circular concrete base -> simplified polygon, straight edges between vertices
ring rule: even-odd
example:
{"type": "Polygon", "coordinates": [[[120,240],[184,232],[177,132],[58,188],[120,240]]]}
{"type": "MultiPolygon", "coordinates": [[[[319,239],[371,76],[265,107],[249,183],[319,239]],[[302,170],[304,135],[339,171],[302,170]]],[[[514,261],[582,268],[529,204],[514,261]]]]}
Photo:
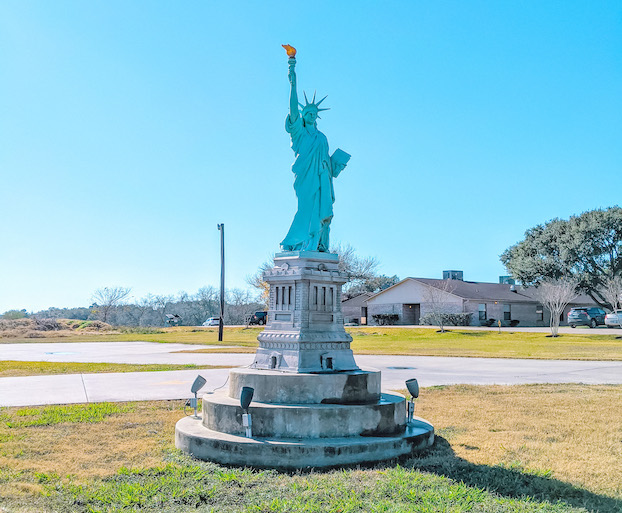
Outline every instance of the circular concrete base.
{"type": "MultiPolygon", "coordinates": [[[[331,404],[280,404],[253,402],[249,408],[253,424],[253,433],[255,437],[298,438],[325,438],[361,436],[389,436],[403,431],[406,420],[405,415],[405,399],[402,395],[384,393],[377,402],[370,404],[353,405],[331,404]]],[[[211,395],[204,395],[202,408],[205,427],[212,430],[241,436],[246,433],[241,419],[243,413],[239,400],[218,393],[211,395]]]]}
{"type": "Polygon", "coordinates": [[[407,424],[404,433],[396,435],[380,437],[367,437],[361,436],[329,438],[248,438],[210,430],[203,425],[201,418],[187,417],[180,420],[176,425],[176,447],[199,459],[234,465],[286,469],[331,467],[344,465],[368,463],[397,458],[431,446],[434,441],[434,427],[420,417],[407,424]]]}
{"type": "Polygon", "coordinates": [[[229,396],[239,400],[241,387],[250,387],[254,389],[253,401],[259,402],[281,404],[318,404],[323,403],[346,404],[366,404],[379,401],[381,392],[381,374],[379,370],[372,369],[343,372],[325,373],[288,373],[271,370],[260,370],[249,368],[235,368],[230,371],[230,383],[229,396]]]}

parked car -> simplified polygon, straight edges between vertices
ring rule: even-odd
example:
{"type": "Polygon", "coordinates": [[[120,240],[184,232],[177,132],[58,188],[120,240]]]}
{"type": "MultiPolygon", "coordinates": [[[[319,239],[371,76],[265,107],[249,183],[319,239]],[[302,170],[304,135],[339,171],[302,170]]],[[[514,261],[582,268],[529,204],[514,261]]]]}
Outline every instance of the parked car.
{"type": "Polygon", "coordinates": [[[622,328],[622,310],[615,310],[614,312],[610,313],[605,316],[605,325],[609,327],[615,327],[622,328]]]}
{"type": "Polygon", "coordinates": [[[605,318],[606,312],[599,308],[576,307],[571,309],[568,314],[568,323],[573,329],[578,325],[586,325],[595,328],[596,326],[605,324],[605,318]]]}
{"type": "Polygon", "coordinates": [[[219,326],[220,322],[220,318],[218,317],[210,317],[212,318],[208,318],[203,324],[203,326],[219,326]]]}
{"type": "Polygon", "coordinates": [[[267,313],[269,312],[263,311],[258,311],[256,312],[250,316],[249,324],[253,324],[262,325],[266,324],[267,320],[267,313]]]}

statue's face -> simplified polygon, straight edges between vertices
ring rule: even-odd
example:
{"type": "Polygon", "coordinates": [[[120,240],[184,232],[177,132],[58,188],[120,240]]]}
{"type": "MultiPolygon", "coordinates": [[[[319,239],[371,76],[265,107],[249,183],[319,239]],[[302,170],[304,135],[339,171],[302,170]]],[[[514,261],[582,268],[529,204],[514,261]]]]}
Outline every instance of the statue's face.
{"type": "Polygon", "coordinates": [[[308,110],[304,115],[303,120],[304,118],[305,123],[308,124],[312,125],[316,123],[317,116],[317,112],[313,110],[308,110]]]}

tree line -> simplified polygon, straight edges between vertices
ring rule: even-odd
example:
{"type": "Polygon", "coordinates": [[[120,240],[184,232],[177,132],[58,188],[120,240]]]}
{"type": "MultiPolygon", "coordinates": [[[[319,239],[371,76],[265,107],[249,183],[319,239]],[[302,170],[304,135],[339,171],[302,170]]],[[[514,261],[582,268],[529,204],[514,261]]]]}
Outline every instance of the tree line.
{"type": "MultiPolygon", "coordinates": [[[[148,295],[140,299],[132,298],[130,288],[117,286],[99,288],[92,294],[90,307],[64,308],[51,308],[29,314],[26,310],[11,310],[0,315],[0,319],[15,319],[27,317],[55,319],[99,320],[115,326],[152,327],[175,325],[195,326],[200,325],[209,317],[220,317],[220,291],[216,287],[210,286],[201,287],[195,295],[182,292],[176,295],[148,295]]],[[[352,246],[345,244],[332,246],[330,251],[339,255],[339,269],[348,276],[348,281],[344,287],[344,298],[352,297],[363,292],[377,292],[398,282],[398,276],[386,276],[378,273],[379,262],[376,258],[358,256],[352,246]]],[[[275,265],[272,258],[260,266],[254,274],[245,279],[254,291],[235,288],[225,290],[224,323],[230,325],[244,324],[248,316],[257,311],[268,310],[268,285],[263,278],[263,273],[275,265]]]]}
{"type": "MultiPolygon", "coordinates": [[[[1,317],[5,319],[15,319],[25,317],[56,319],[99,320],[115,326],[150,327],[170,326],[171,316],[178,321],[174,325],[199,326],[210,317],[220,317],[220,291],[212,286],[201,287],[195,295],[182,292],[176,295],[148,295],[142,298],[131,300],[131,288],[119,287],[106,287],[98,289],[92,294],[92,303],[89,307],[66,308],[51,308],[29,314],[26,310],[11,310],[4,313],[1,317]]],[[[249,291],[236,288],[225,290],[224,324],[244,324],[246,316],[258,310],[264,310],[264,305],[249,291]]]]}

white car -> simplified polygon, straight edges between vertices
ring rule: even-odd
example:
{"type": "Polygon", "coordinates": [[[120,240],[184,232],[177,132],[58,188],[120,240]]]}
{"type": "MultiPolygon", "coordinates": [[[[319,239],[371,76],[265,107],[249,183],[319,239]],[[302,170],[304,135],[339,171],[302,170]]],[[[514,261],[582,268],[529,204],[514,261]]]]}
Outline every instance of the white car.
{"type": "Polygon", "coordinates": [[[615,310],[614,312],[610,313],[605,316],[605,325],[609,327],[622,327],[622,310],[615,310]]]}
{"type": "Polygon", "coordinates": [[[220,318],[218,317],[211,317],[213,318],[208,318],[203,324],[203,326],[219,326],[220,322],[220,318]]]}

